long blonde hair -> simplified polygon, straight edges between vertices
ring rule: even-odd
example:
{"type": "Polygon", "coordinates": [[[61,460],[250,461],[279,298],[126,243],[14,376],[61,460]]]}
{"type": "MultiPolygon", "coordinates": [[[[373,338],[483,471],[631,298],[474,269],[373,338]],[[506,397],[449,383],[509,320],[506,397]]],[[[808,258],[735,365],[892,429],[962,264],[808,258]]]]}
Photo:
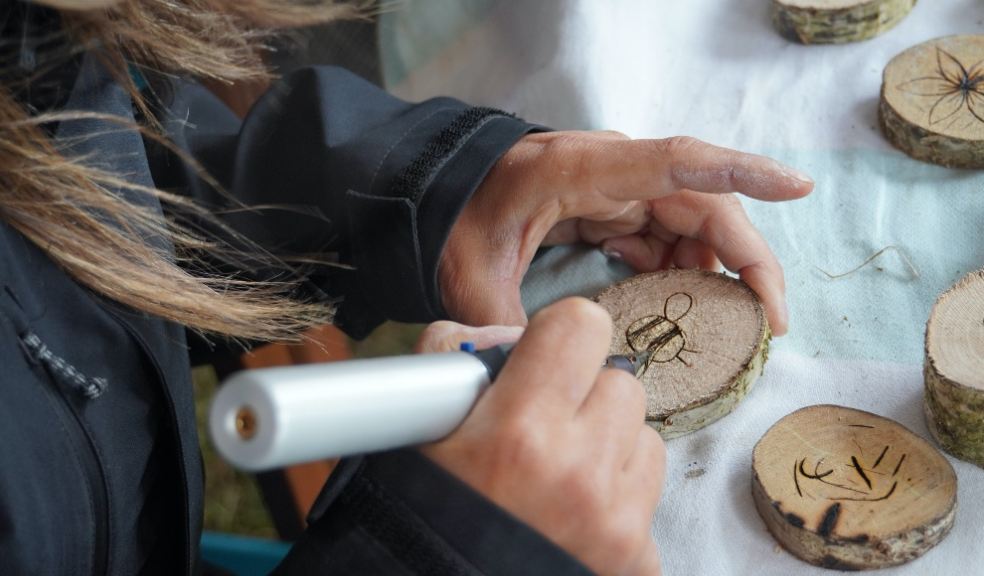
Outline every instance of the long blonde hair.
{"type": "MultiPolygon", "coordinates": [[[[14,95],[12,86],[0,86],[0,218],[34,243],[81,284],[113,300],[200,331],[258,340],[293,340],[305,329],[330,320],[330,304],[295,300],[295,284],[290,281],[261,281],[207,272],[201,254],[224,261],[237,257],[235,249],[203,234],[187,218],[199,218],[221,226],[213,215],[180,195],[130,182],[124,175],[110,173],[82,159],[63,154],[57,141],[50,138],[43,127],[53,122],[91,118],[122,130],[140,130],[145,136],[164,142],[157,125],[135,126],[129,121],[85,112],[55,112],[31,115],[14,95]],[[155,208],[123,199],[118,191],[156,198],[169,214],[186,215],[163,220],[155,208]],[[167,238],[175,253],[166,245],[151,239],[167,238]]],[[[364,15],[366,5],[320,0],[42,0],[60,11],[65,46],[94,51],[130,94],[145,118],[153,117],[126,69],[131,63],[164,73],[188,75],[213,83],[252,82],[270,77],[262,59],[262,50],[274,30],[364,15]]],[[[244,256],[240,241],[239,256],[266,258],[259,249],[249,243],[244,256]]]]}

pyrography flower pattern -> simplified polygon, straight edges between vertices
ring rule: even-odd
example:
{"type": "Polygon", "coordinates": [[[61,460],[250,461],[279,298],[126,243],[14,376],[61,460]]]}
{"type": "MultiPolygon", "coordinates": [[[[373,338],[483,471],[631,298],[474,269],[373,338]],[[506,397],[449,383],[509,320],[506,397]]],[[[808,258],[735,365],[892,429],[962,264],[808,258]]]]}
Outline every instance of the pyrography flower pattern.
{"type": "Polygon", "coordinates": [[[968,68],[954,56],[941,48],[937,47],[936,52],[937,69],[934,75],[917,78],[901,83],[898,87],[901,91],[914,95],[933,99],[927,115],[930,126],[949,121],[945,127],[949,128],[962,119],[984,123],[984,60],[980,61],[968,68]]]}

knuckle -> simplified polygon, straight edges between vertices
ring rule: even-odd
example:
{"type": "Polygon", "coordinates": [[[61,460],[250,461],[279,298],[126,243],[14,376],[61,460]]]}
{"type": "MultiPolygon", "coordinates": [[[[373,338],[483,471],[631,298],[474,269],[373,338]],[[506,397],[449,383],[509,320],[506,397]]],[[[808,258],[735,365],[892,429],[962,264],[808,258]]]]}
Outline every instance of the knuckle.
{"type": "Polygon", "coordinates": [[[556,173],[565,175],[565,181],[579,183],[590,182],[594,178],[599,157],[610,151],[614,140],[629,139],[625,135],[614,133],[597,133],[574,131],[556,133],[542,146],[542,157],[546,166],[550,168],[556,173]]]}
{"type": "Polygon", "coordinates": [[[527,448],[535,444],[533,440],[536,431],[536,427],[531,424],[529,417],[524,414],[511,414],[500,419],[500,424],[496,429],[496,438],[499,444],[510,446],[520,446],[527,448]]]}
{"type": "Polygon", "coordinates": [[[538,469],[549,455],[541,427],[536,425],[529,416],[521,415],[505,419],[497,429],[494,440],[495,454],[500,466],[507,470],[516,468],[528,470],[532,467],[538,469]]]}
{"type": "Polygon", "coordinates": [[[612,321],[607,311],[599,305],[584,298],[575,297],[562,300],[549,308],[550,316],[564,319],[581,327],[595,329],[606,327],[610,330],[612,321]]]}
{"type": "Polygon", "coordinates": [[[645,527],[649,523],[649,518],[640,518],[639,507],[632,507],[632,509],[613,516],[613,523],[607,528],[611,539],[609,546],[614,558],[628,561],[640,555],[647,544],[649,535],[645,527]]]}
{"type": "Polygon", "coordinates": [[[747,265],[742,268],[742,275],[746,276],[752,273],[756,273],[768,279],[776,284],[783,293],[786,288],[785,275],[783,266],[774,256],[768,255],[763,255],[762,257],[747,265]]]}
{"type": "Polygon", "coordinates": [[[643,435],[646,440],[644,447],[651,462],[654,468],[662,469],[665,468],[667,454],[665,443],[660,434],[647,425],[643,430],[643,435]]]}
{"type": "Polygon", "coordinates": [[[628,423],[648,428],[648,424],[646,424],[646,419],[648,408],[648,400],[646,391],[641,384],[637,384],[631,392],[631,398],[627,403],[625,411],[626,417],[630,418],[628,423]]]}
{"type": "Polygon", "coordinates": [[[588,518],[599,519],[605,517],[604,508],[603,491],[594,474],[585,466],[573,466],[568,472],[562,483],[561,489],[570,503],[575,506],[588,518]]]}
{"type": "Polygon", "coordinates": [[[424,333],[425,335],[433,337],[441,337],[456,331],[462,327],[461,325],[449,320],[440,320],[430,324],[425,328],[424,333]]]}
{"type": "Polygon", "coordinates": [[[672,156],[684,155],[692,152],[694,148],[701,146],[703,142],[695,138],[688,136],[676,136],[656,141],[659,149],[665,154],[672,156]]]}
{"type": "Polygon", "coordinates": [[[440,351],[451,348],[454,344],[452,342],[463,329],[463,326],[451,321],[442,320],[429,324],[421,333],[418,339],[416,349],[418,352],[425,351],[440,351]]]}
{"type": "MultiPolygon", "coordinates": [[[[706,215],[699,229],[698,235],[700,239],[720,252],[727,251],[736,241],[745,237],[741,228],[741,220],[733,217],[734,210],[743,210],[739,202],[734,208],[722,208],[720,203],[717,208],[706,215]]],[[[736,198],[730,202],[738,202],[736,198]]]]}
{"type": "Polygon", "coordinates": [[[744,208],[739,199],[734,193],[730,193],[726,194],[722,194],[716,197],[719,204],[723,210],[730,212],[744,212],[744,208]]]}
{"type": "Polygon", "coordinates": [[[631,407],[640,408],[644,410],[647,400],[647,395],[644,387],[640,381],[634,376],[630,374],[622,372],[619,376],[620,391],[627,404],[631,407]]]}
{"type": "Polygon", "coordinates": [[[625,409],[632,412],[644,411],[647,399],[646,393],[643,385],[636,377],[621,370],[608,369],[601,373],[598,384],[610,389],[612,393],[619,403],[624,405],[625,409]]]}
{"type": "Polygon", "coordinates": [[[544,157],[553,162],[565,162],[577,159],[577,155],[584,149],[584,138],[582,134],[578,132],[560,132],[555,134],[543,145],[543,151],[544,157]]]}
{"type": "Polygon", "coordinates": [[[737,233],[736,228],[743,222],[747,221],[747,217],[745,213],[744,207],[736,194],[732,193],[725,193],[710,197],[707,211],[707,215],[704,222],[705,227],[711,227],[732,233],[737,233]]]}
{"type": "Polygon", "coordinates": [[[614,130],[602,130],[594,133],[600,136],[610,139],[627,140],[632,139],[624,133],[614,130]]]}

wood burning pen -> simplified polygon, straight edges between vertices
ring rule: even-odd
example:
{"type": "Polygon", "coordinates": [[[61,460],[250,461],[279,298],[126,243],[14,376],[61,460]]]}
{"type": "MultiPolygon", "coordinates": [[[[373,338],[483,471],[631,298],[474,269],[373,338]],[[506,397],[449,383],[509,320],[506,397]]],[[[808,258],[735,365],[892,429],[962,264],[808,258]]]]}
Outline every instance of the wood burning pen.
{"type": "MultiPolygon", "coordinates": [[[[484,363],[489,375],[490,381],[494,381],[507,359],[513,345],[504,345],[496,346],[483,350],[476,351],[473,342],[463,342],[460,346],[460,351],[473,354],[484,363]]],[[[609,355],[601,367],[622,370],[640,378],[651,354],[650,350],[645,352],[626,355],[609,355]]]]}
{"type": "MultiPolygon", "coordinates": [[[[507,360],[510,348],[500,346],[478,351],[468,341],[456,352],[355,360],[248,370],[231,375],[223,384],[212,403],[209,420],[210,437],[218,452],[234,466],[253,472],[304,462],[384,450],[434,441],[449,435],[465,418],[484,390],[492,383],[507,360]]],[[[607,357],[604,366],[639,375],[646,365],[648,354],[607,357]]]]}

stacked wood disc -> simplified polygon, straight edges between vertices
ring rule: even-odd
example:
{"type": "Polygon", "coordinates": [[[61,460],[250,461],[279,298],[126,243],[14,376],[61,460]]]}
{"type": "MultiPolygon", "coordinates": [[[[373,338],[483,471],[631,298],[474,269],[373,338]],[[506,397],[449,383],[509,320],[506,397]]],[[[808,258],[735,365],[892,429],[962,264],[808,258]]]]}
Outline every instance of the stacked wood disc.
{"type": "Polygon", "coordinates": [[[908,14],[917,0],[772,0],[772,19],[779,32],[786,38],[806,44],[824,44],[854,42],[874,37],[892,28],[908,14]]]}
{"type": "Polygon", "coordinates": [[[958,457],[984,467],[984,270],[972,273],[939,297],[928,320],[926,334],[924,376],[925,380],[925,408],[929,429],[944,449],[958,457]]]}
{"type": "Polygon", "coordinates": [[[895,146],[914,158],[950,167],[969,168],[984,168],[984,56],[984,36],[952,36],[929,41],[906,50],[891,60],[884,70],[879,109],[880,124],[885,135],[895,146]]]}
{"type": "Polygon", "coordinates": [[[843,570],[873,569],[901,564],[919,557],[942,540],[952,528],[956,509],[957,478],[946,458],[929,443],[897,423],[871,413],[838,406],[820,405],[800,409],[777,422],[755,446],[753,454],[753,495],[756,507],[773,536],[792,554],[811,564],[843,570]]]}
{"type": "Polygon", "coordinates": [[[704,427],[731,412],[746,394],[763,370],[771,335],[762,304],[754,292],[745,283],[722,274],[695,270],[668,270],[633,277],[605,290],[596,299],[612,316],[614,328],[610,354],[650,353],[650,362],[638,375],[647,391],[647,422],[666,438],[672,438],[704,427]]]}

